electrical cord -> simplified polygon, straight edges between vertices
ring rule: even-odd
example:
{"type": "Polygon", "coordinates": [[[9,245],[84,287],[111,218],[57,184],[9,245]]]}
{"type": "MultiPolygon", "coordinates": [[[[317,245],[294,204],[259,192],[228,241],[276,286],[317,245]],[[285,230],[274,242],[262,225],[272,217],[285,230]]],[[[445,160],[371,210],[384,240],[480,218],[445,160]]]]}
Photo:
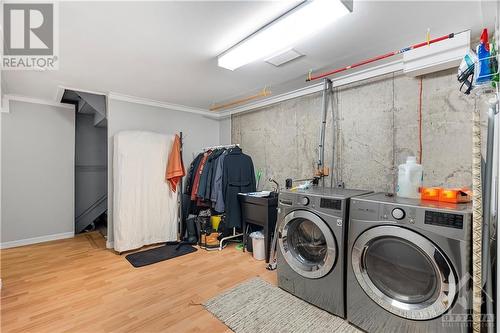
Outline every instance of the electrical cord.
{"type": "Polygon", "coordinates": [[[419,163],[422,164],[422,152],[423,148],[422,139],[422,104],[423,84],[423,76],[420,76],[419,87],[419,100],[418,113],[418,117],[419,131],[418,129],[419,137],[419,163]]]}

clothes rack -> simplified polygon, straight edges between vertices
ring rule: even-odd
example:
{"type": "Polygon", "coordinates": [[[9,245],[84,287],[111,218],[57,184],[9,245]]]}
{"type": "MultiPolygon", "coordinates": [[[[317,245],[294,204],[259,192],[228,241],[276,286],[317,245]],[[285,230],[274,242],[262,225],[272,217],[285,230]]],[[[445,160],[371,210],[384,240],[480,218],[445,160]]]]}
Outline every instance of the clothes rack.
{"type": "MultiPolygon", "coordinates": [[[[235,238],[242,237],[243,237],[243,233],[237,233],[236,229],[234,226],[232,235],[225,237],[220,240],[219,251],[221,251],[222,250],[224,246],[224,242],[235,238]]],[[[201,152],[205,152],[209,150],[222,149],[228,149],[236,147],[240,147],[240,144],[231,144],[227,145],[223,145],[211,146],[202,148],[201,152]]]]}
{"type": "MultiPolygon", "coordinates": [[[[181,177],[180,180],[180,189],[179,189],[177,197],[179,210],[178,211],[178,242],[182,242],[185,230],[184,231],[183,224],[183,206],[182,202],[183,190],[183,178],[185,177],[181,177]]],[[[181,131],[179,132],[180,144],[180,156],[182,165],[184,165],[183,162],[183,132],[181,131]]]]}
{"type": "Polygon", "coordinates": [[[219,250],[220,252],[223,248],[223,242],[232,239],[240,237],[243,237],[243,233],[237,233],[235,227],[233,227],[233,235],[225,237],[220,240],[219,250]]]}

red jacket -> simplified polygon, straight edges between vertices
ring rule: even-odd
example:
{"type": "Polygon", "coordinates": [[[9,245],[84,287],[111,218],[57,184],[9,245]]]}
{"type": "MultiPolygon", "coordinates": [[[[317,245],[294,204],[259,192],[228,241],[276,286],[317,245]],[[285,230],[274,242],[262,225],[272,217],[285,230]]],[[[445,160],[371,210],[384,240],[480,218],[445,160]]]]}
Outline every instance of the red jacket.
{"type": "Polygon", "coordinates": [[[206,163],[209,155],[210,155],[211,151],[206,151],[208,152],[205,152],[196,172],[193,184],[192,186],[191,199],[193,201],[197,199],[197,194],[199,187],[199,182],[201,174],[206,163]]]}

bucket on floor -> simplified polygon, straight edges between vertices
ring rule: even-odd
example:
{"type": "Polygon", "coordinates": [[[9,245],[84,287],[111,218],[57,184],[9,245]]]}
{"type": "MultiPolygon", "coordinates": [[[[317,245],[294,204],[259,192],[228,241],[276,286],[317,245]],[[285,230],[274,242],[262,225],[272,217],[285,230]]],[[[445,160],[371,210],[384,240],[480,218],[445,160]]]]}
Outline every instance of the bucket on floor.
{"type": "Polygon", "coordinates": [[[211,219],[211,223],[212,227],[215,231],[218,231],[218,228],[221,221],[221,215],[212,215],[210,219],[211,219]]]}
{"type": "Polygon", "coordinates": [[[254,259],[259,260],[264,260],[265,258],[265,249],[264,236],[262,232],[258,231],[254,232],[252,232],[249,236],[252,240],[253,255],[254,259]]]}

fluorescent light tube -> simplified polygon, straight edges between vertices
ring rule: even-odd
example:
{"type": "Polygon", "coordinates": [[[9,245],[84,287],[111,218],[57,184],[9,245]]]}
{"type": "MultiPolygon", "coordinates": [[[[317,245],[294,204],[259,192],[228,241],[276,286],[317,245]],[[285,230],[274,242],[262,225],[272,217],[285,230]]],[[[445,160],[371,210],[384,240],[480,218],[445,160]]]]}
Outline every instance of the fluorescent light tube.
{"type": "Polygon", "coordinates": [[[233,47],[218,57],[218,65],[229,70],[234,70],[244,65],[269,56],[292,46],[299,41],[323,29],[334,21],[350,12],[346,5],[341,0],[315,0],[306,2],[269,25],[265,27],[233,47]]]}

